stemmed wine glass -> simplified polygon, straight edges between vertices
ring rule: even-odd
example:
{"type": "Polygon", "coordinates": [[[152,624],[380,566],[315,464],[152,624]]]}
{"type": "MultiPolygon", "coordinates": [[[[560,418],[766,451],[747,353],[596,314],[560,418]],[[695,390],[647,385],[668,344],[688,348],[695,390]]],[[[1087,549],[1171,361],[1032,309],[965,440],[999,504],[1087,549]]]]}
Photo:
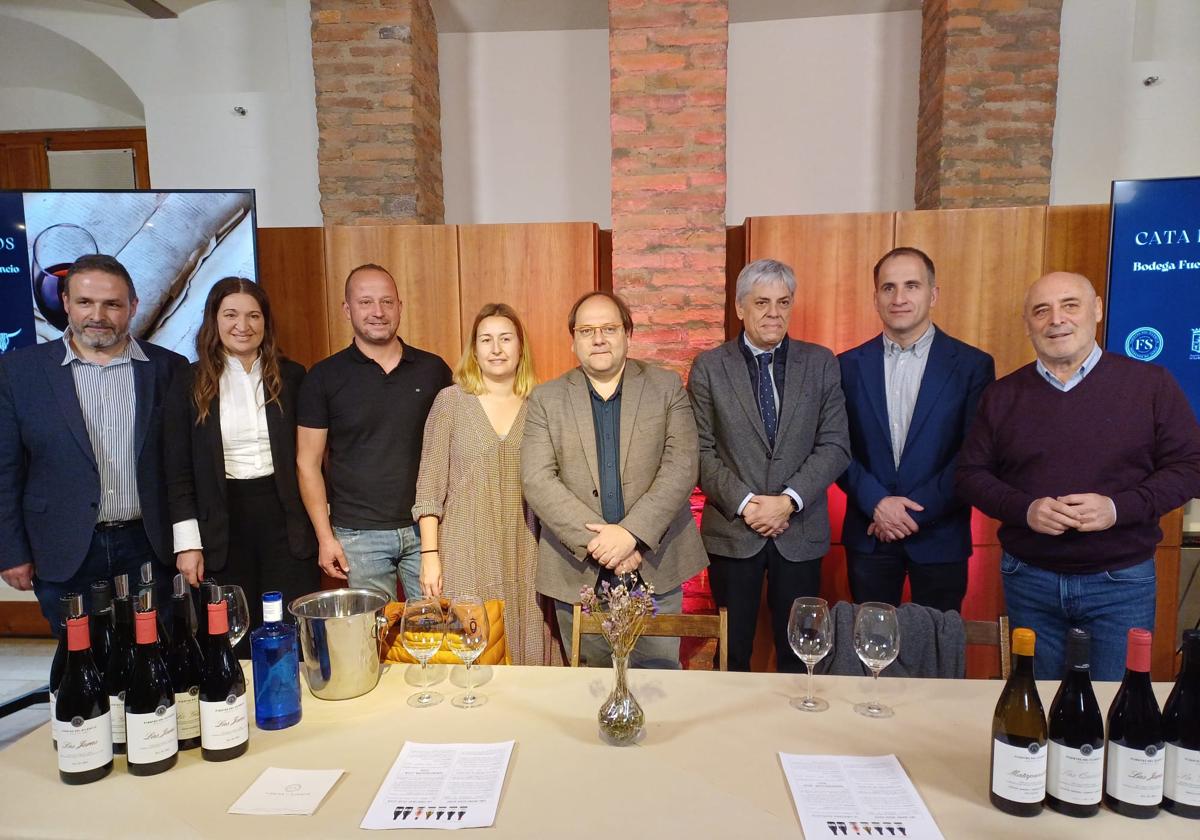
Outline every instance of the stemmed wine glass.
{"type": "Polygon", "coordinates": [[[873,673],[873,694],[871,702],[855,704],[854,710],[861,715],[876,718],[893,717],[893,709],[879,702],[878,674],[897,658],[899,650],[899,628],[896,610],[892,605],[875,602],[867,602],[858,607],[854,625],[854,647],[859,658],[873,673]]]}
{"type": "Polygon", "coordinates": [[[248,605],[245,593],[240,585],[222,585],[217,588],[219,596],[226,602],[229,627],[229,640],[231,646],[236,646],[244,637],[249,629],[249,614],[248,605]]]}
{"type": "Polygon", "coordinates": [[[795,599],[790,611],[787,631],[789,644],[797,656],[805,663],[808,672],[806,695],[802,698],[793,698],[789,703],[795,708],[803,711],[818,712],[828,709],[828,701],[813,696],[813,672],[817,663],[829,653],[833,645],[833,631],[827,601],[817,597],[801,597],[795,599]]]}
{"type": "Polygon", "coordinates": [[[428,662],[442,645],[445,631],[445,619],[442,609],[440,599],[432,597],[415,597],[406,600],[401,621],[401,638],[404,648],[420,663],[423,689],[408,698],[408,705],[420,708],[436,705],[445,698],[438,692],[430,691],[428,677],[428,662]]]}
{"type": "Polygon", "coordinates": [[[466,692],[452,698],[453,705],[462,708],[475,708],[487,702],[487,696],[474,694],[472,664],[483,652],[488,644],[490,630],[488,617],[482,597],[463,596],[452,598],[446,620],[445,639],[447,648],[464,663],[466,670],[466,692]]]}

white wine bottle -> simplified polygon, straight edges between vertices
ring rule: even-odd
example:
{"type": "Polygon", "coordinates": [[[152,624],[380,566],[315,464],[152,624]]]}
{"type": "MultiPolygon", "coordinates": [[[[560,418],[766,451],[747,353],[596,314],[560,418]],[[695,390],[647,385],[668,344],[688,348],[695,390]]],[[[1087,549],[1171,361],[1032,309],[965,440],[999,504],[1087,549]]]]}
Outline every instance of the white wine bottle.
{"type": "Polygon", "coordinates": [[[1032,629],[1018,628],[1013,631],[1012,649],[1014,664],[996,707],[993,719],[990,791],[990,802],[1001,811],[1017,816],[1035,816],[1041,812],[1045,800],[1047,761],[1047,723],[1034,678],[1033,661],[1036,637],[1032,629]]]}

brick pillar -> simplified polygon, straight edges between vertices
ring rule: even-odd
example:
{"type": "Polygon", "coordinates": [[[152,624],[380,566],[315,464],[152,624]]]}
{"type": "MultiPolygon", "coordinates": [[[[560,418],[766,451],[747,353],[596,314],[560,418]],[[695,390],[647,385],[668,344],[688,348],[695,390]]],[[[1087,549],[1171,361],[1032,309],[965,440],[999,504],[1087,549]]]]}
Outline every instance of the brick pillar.
{"type": "Polygon", "coordinates": [[[924,0],[915,199],[917,209],[953,208],[1047,204],[1049,200],[1053,130],[1056,112],[1061,0],[924,0]]]}
{"type": "Polygon", "coordinates": [[[725,273],[726,129],[726,75],[728,36],[728,0],[609,0],[610,30],[613,250],[613,289],[629,301],[639,325],[635,334],[634,354],[665,365],[685,375],[694,355],[724,340],[725,273]]]}
{"type": "Polygon", "coordinates": [[[318,156],[322,213],[327,224],[442,223],[444,216],[442,181],[437,30],[429,0],[311,0],[312,33],[319,143],[318,156]]]}

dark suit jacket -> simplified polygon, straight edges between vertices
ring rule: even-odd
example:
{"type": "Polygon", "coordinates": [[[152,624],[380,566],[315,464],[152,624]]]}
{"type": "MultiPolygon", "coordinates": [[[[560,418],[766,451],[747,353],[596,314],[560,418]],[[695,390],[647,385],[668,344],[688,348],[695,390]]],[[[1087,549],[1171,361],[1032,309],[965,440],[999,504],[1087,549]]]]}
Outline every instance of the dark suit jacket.
{"type": "Polygon", "coordinates": [[[866,534],[876,504],[887,495],[906,496],[926,509],[908,512],[920,529],[902,543],[912,561],[919,563],[964,562],[971,554],[970,507],[955,497],[954,478],[958,454],[984,388],[995,379],[992,356],[937,330],[932,342],[899,467],[895,465],[888,423],[882,339],[878,336],[839,356],[850,432],[852,461],[838,483],[848,494],[842,541],[849,552],[873,554],[880,543],[866,534]]]}
{"type": "MultiPolygon", "coordinates": [[[[197,518],[203,546],[206,570],[217,572],[225,568],[229,541],[229,522],[220,413],[220,396],[215,396],[204,422],[196,424],[197,413],[191,395],[195,365],[173,383],[167,400],[165,457],[170,518],[173,523],[197,518]]],[[[266,413],[275,484],[285,515],[289,548],[296,559],[308,561],[316,556],[317,546],[313,530],[300,498],[296,470],[296,398],[305,373],[303,366],[290,360],[281,359],[281,405],[268,403],[266,413]]]]}
{"type": "MultiPolygon", "coordinates": [[[[56,582],[69,580],[85,559],[97,520],[101,491],[99,473],[76,392],[71,367],[62,365],[65,349],[59,340],[19,349],[0,357],[0,568],[5,569],[32,562],[38,578],[56,582]]],[[[163,564],[174,566],[162,462],[162,407],[171,379],[188,366],[184,357],[148,342],[138,342],[149,361],[132,361],[136,401],[134,444],[137,456],[137,483],[143,523],[149,541],[163,564]]]]}
{"type": "Polygon", "coordinates": [[[754,532],[736,512],[747,493],[776,495],[789,486],[804,502],[803,510],[793,515],[788,528],[774,540],[783,557],[797,563],[822,557],[830,548],[830,530],[826,491],[846,467],[849,457],[844,402],[836,360],[828,348],[788,338],[785,376],[774,451],[770,448],[739,337],[699,355],[694,361],[688,386],[695,415],[700,447],[700,485],[707,498],[700,530],[708,552],[722,556],[741,558],[755,556],[767,539],[754,532]]]}

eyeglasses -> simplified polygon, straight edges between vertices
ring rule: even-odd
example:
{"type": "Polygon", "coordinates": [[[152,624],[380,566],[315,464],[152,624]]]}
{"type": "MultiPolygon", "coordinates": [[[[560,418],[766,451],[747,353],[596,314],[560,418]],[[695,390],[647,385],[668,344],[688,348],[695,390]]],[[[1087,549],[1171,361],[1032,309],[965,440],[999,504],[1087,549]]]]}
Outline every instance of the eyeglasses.
{"type": "Polygon", "coordinates": [[[619,334],[623,329],[623,324],[607,324],[599,326],[590,326],[578,327],[574,329],[574,336],[585,340],[591,339],[598,330],[604,338],[612,338],[619,334]]]}

